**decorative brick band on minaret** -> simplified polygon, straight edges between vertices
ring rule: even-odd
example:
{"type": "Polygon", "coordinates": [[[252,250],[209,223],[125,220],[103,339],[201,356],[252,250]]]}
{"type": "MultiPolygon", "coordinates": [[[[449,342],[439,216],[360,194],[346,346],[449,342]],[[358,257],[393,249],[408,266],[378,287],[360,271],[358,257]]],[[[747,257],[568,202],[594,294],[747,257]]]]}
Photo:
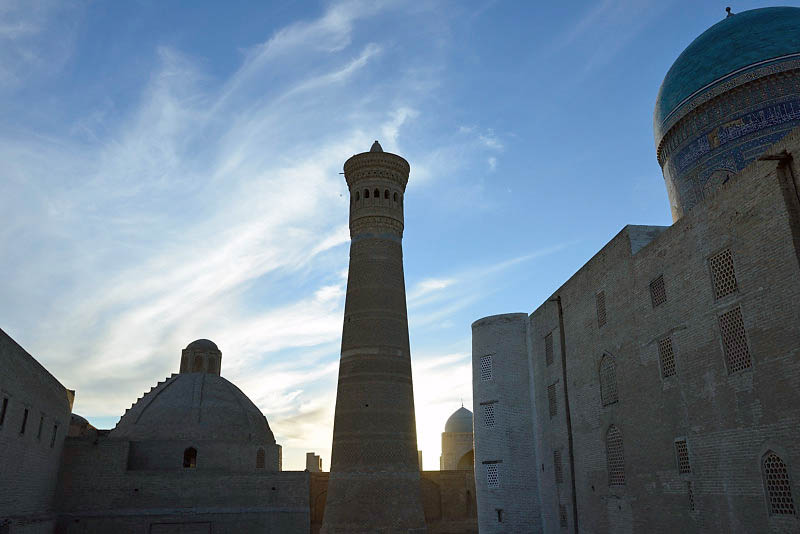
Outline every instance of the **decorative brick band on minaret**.
{"type": "Polygon", "coordinates": [[[421,497],[402,254],[403,198],[410,168],[406,160],[399,156],[383,152],[377,140],[369,152],[358,154],[347,160],[343,168],[350,192],[350,220],[351,244],[335,417],[330,478],[322,534],[426,532],[421,497]]]}

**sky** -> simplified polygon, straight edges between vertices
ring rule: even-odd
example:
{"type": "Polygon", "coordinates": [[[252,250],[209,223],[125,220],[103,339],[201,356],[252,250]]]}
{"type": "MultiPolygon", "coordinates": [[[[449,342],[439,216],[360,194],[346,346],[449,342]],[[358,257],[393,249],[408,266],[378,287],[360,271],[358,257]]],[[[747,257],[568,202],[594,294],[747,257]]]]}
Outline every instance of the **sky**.
{"type": "Polygon", "coordinates": [[[693,38],[724,17],[726,4],[735,12],[771,4],[755,1],[613,0],[564,2],[339,0],[316,2],[0,0],[0,326],[70,389],[76,390],[74,409],[99,428],[112,428],[126,408],[154,384],[178,370],[181,349],[196,338],[213,339],[222,351],[222,372],[261,408],[283,450],[284,470],[304,469],[306,452],[315,451],[329,465],[349,245],[347,188],[341,172],[344,161],[379,140],[385,150],[402,155],[412,166],[405,202],[404,258],[418,437],[425,469],[437,469],[445,419],[463,404],[471,409],[471,322],[491,314],[533,311],[627,224],[671,224],[668,201],[654,149],[652,115],[658,89],[670,65],[693,38]]]}

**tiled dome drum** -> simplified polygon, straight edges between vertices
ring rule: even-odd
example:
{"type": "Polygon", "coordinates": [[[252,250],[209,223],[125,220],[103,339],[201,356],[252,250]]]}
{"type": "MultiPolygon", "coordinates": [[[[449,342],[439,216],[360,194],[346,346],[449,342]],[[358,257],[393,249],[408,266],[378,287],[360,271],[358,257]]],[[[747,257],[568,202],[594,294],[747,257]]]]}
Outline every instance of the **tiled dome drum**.
{"type": "Polygon", "coordinates": [[[728,16],[695,39],[678,58],[668,72],[660,89],[654,112],[654,128],[658,160],[662,168],[671,204],[673,220],[677,219],[764,152],[766,148],[800,124],[800,8],[775,7],[752,10],[728,16]]]}

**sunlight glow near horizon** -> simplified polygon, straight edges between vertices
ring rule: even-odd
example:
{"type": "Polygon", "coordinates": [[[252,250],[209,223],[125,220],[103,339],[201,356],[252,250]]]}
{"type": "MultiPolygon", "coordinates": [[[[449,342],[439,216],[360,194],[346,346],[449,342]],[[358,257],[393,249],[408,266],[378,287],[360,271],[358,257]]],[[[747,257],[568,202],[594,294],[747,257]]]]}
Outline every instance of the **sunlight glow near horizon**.
{"type": "MultiPolygon", "coordinates": [[[[222,375],[242,389],[265,414],[283,450],[285,470],[304,469],[306,452],[315,451],[329,465],[348,254],[348,193],[341,172],[344,161],[379,139],[385,150],[402,155],[412,164],[405,205],[404,259],[418,436],[425,469],[438,469],[444,421],[462,404],[471,409],[471,322],[493,313],[531,312],[626,224],[671,224],[666,194],[653,148],[652,111],[658,88],[671,63],[696,35],[724,16],[723,7],[684,1],[603,0],[562,6],[515,2],[419,2],[344,0],[260,4],[201,2],[181,7],[148,0],[132,3],[11,0],[0,6],[0,204],[7,223],[0,231],[0,326],[76,394],[75,410],[100,428],[109,428],[143,392],[178,369],[181,349],[197,337],[215,340],[222,352],[222,375]]],[[[735,6],[735,12],[769,4],[752,0],[735,6]]]]}

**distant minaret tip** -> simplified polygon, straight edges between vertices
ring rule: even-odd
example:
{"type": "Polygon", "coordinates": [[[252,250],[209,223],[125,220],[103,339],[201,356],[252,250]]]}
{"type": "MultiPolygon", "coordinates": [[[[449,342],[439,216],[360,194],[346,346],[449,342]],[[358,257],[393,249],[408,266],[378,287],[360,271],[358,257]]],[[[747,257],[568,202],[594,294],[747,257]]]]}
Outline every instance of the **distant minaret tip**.
{"type": "Polygon", "coordinates": [[[376,140],[375,140],[370,150],[370,152],[383,152],[382,148],[378,141],[376,140]]]}
{"type": "Polygon", "coordinates": [[[731,10],[731,7],[726,7],[725,9],[727,13],[727,14],[726,18],[730,17],[734,15],[731,10]]]}

